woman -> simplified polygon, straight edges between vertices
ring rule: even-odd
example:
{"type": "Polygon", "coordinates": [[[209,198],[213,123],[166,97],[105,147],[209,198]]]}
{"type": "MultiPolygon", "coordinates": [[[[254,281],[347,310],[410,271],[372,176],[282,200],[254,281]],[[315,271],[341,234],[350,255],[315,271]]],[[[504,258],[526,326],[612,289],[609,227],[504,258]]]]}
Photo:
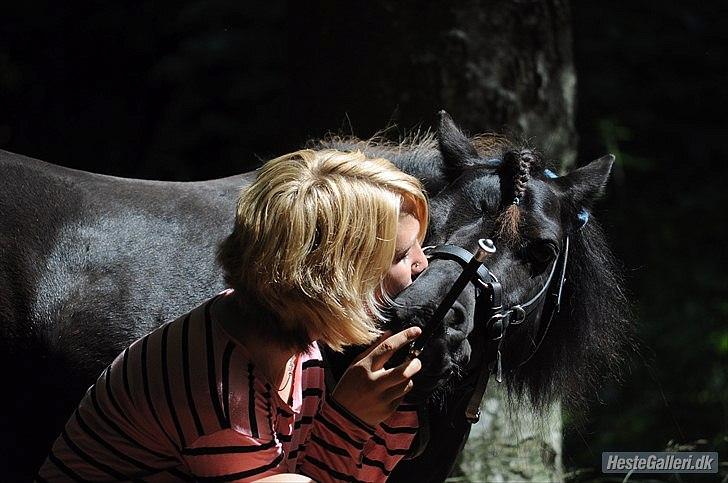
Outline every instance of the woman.
{"type": "Polygon", "coordinates": [[[417,430],[416,408],[401,403],[421,365],[417,358],[388,369],[383,366],[395,351],[420,335],[419,327],[391,335],[378,329],[382,307],[428,265],[420,246],[428,217],[425,197],[418,181],[382,159],[368,159],[360,153],[303,150],[267,162],[254,183],[240,194],[233,233],[222,243],[217,257],[231,288],[134,343],[116,358],[87,393],[53,447],[37,479],[115,480],[140,479],[147,481],[194,480],[250,481],[268,477],[290,482],[294,472],[320,481],[351,480],[383,480],[407,452],[417,430]],[[372,345],[350,366],[334,389],[325,389],[319,342],[339,351],[351,344],[372,345]]]}

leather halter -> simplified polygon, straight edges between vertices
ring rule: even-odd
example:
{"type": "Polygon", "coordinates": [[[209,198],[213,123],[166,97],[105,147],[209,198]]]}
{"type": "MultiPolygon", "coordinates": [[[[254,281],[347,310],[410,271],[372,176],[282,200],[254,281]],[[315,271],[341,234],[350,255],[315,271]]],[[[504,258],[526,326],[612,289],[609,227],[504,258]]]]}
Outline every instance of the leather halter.
{"type": "Polygon", "coordinates": [[[497,381],[502,383],[502,358],[501,351],[509,325],[521,325],[527,319],[531,319],[540,307],[544,307],[541,317],[533,322],[538,326],[538,333],[533,351],[513,369],[523,366],[536,354],[546,336],[552,320],[559,311],[569,253],[569,237],[566,235],[562,248],[553,263],[547,280],[537,294],[525,302],[504,308],[502,302],[502,288],[498,279],[483,263],[488,255],[496,252],[492,240],[479,239],[479,249],[473,254],[458,246],[446,245],[427,247],[426,254],[430,260],[438,259],[455,261],[463,267],[463,271],[423,329],[423,333],[410,348],[410,357],[417,357],[431,336],[442,328],[445,315],[468,284],[473,282],[476,292],[475,314],[486,314],[485,327],[485,357],[476,376],[475,389],[467,406],[466,418],[471,424],[477,422],[480,416],[480,406],[491,373],[495,372],[497,381]],[[546,324],[540,323],[548,315],[546,324]],[[555,279],[556,272],[560,275],[555,279]]]}

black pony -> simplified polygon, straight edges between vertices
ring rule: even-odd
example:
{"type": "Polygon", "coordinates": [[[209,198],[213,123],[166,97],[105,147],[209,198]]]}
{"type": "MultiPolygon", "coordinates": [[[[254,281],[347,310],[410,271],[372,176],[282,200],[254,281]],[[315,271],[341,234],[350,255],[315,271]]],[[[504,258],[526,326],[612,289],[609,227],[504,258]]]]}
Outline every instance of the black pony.
{"type": "MultiPolygon", "coordinates": [[[[0,366],[9,396],[1,401],[4,465],[0,473],[10,478],[27,477],[38,467],[72,409],[101,370],[129,343],[166,321],[185,312],[224,287],[214,259],[215,248],[232,226],[234,200],[240,187],[252,181],[254,173],[207,182],[175,183],[121,179],[67,169],[0,151],[0,249],[0,366]]],[[[329,140],[317,146],[364,150],[367,154],[386,157],[424,182],[432,204],[428,244],[455,244],[473,250],[478,238],[493,237],[499,251],[485,262],[502,284],[508,307],[533,296],[543,284],[568,235],[572,245],[561,310],[542,332],[540,305],[527,321],[511,328],[502,346],[503,374],[514,399],[528,399],[540,407],[556,396],[575,403],[619,362],[630,332],[626,302],[613,260],[594,219],[583,225],[583,215],[607,180],[612,160],[604,158],[561,178],[549,179],[537,155],[514,147],[499,137],[482,137],[469,141],[443,112],[437,136],[397,145],[351,140],[329,140]]],[[[417,395],[429,411],[430,440],[421,457],[399,463],[391,479],[437,481],[446,478],[470,430],[462,408],[472,392],[471,376],[484,364],[485,352],[480,328],[485,323],[476,312],[475,288],[469,285],[445,317],[446,324],[429,342],[422,353],[423,369],[416,380],[417,395]]],[[[393,328],[414,324],[426,325],[436,305],[461,271],[455,262],[437,261],[399,297],[392,318],[393,328]]],[[[332,357],[333,373],[340,374],[348,360],[332,357]]]]}

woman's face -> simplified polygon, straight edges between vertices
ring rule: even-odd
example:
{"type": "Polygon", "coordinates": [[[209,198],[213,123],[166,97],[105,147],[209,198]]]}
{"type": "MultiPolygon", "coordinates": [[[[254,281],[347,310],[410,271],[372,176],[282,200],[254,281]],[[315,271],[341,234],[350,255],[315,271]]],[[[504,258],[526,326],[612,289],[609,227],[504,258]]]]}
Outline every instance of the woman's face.
{"type": "Polygon", "coordinates": [[[420,221],[411,214],[405,213],[399,217],[395,256],[391,266],[384,279],[384,288],[390,297],[394,297],[413,282],[413,278],[420,274],[428,265],[428,261],[422,250],[418,237],[420,230],[420,221]]]}

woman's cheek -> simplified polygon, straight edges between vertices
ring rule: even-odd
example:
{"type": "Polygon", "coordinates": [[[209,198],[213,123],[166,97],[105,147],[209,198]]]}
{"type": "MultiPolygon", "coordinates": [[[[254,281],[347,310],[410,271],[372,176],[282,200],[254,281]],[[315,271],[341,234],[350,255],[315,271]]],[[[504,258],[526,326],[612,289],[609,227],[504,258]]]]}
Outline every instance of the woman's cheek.
{"type": "Polygon", "coordinates": [[[400,262],[394,265],[389,271],[385,285],[388,293],[392,298],[412,283],[411,276],[411,271],[407,269],[406,265],[400,262]]]}

